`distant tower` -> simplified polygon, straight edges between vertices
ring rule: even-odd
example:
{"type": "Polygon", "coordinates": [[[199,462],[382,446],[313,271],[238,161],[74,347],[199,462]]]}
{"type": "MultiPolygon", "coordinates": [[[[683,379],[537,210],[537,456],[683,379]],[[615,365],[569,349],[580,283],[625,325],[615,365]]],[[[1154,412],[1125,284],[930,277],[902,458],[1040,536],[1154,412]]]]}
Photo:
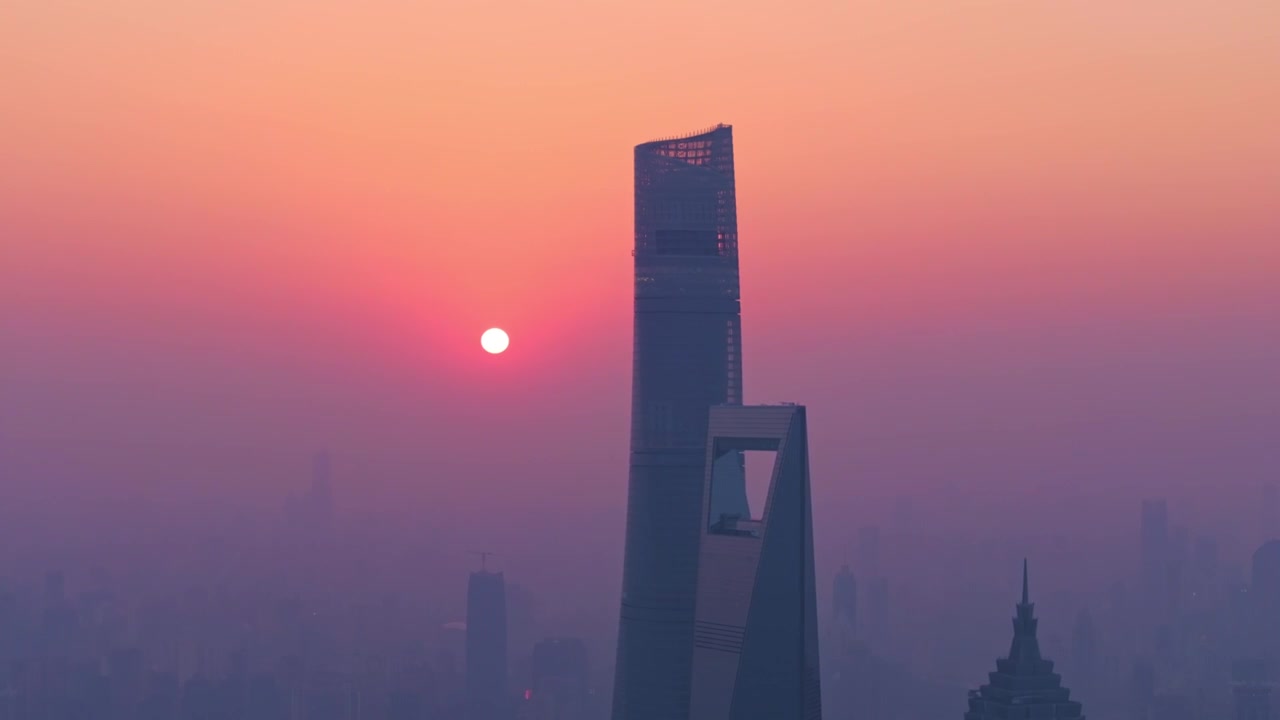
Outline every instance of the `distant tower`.
{"type": "Polygon", "coordinates": [[[1233,662],[1232,675],[1232,686],[1235,710],[1235,720],[1270,720],[1270,698],[1272,689],[1269,681],[1265,662],[1258,660],[1233,662]]]}
{"type": "Polygon", "coordinates": [[[1027,567],[1024,560],[1021,602],[1017,606],[1014,621],[1014,635],[1008,656],[997,660],[997,670],[989,674],[989,682],[978,689],[970,692],[965,720],[1004,720],[1019,718],[1083,719],[1081,703],[1070,700],[1070,691],[1061,685],[1061,676],[1053,670],[1053,661],[1042,658],[1036,634],[1037,621],[1034,617],[1034,606],[1029,599],[1027,567]]]}
{"type": "Polygon", "coordinates": [[[846,644],[852,641],[855,635],[857,618],[857,584],[854,574],[846,563],[835,577],[833,584],[833,624],[836,634],[842,645],[846,644]]]}
{"type": "Polygon", "coordinates": [[[793,406],[722,406],[711,408],[697,584],[692,677],[689,716],[695,720],[821,720],[821,710],[812,524],[805,407],[793,406]],[[724,478],[734,483],[735,452],[775,451],[766,505],[748,518],[712,513],[715,484],[724,478]]]}
{"type": "Polygon", "coordinates": [[[482,570],[471,574],[468,587],[466,637],[466,696],[468,720],[507,720],[510,706],[507,683],[507,622],[505,588],[503,575],[482,570]]]}
{"type": "Polygon", "coordinates": [[[534,647],[532,662],[532,686],[527,693],[526,700],[532,707],[532,712],[525,715],[533,720],[585,720],[587,714],[588,666],[586,648],[581,640],[572,638],[556,638],[539,641],[534,647]]]}
{"type": "MultiPolygon", "coordinates": [[[[708,416],[710,406],[742,403],[742,357],[733,140],[731,126],[721,125],[699,134],[641,144],[635,148],[634,331],[630,469],[613,715],[615,720],[684,720],[688,714],[694,601],[708,416]]],[[[745,486],[738,457],[739,482],[716,495],[720,510],[728,514],[747,514],[745,486]]]]}

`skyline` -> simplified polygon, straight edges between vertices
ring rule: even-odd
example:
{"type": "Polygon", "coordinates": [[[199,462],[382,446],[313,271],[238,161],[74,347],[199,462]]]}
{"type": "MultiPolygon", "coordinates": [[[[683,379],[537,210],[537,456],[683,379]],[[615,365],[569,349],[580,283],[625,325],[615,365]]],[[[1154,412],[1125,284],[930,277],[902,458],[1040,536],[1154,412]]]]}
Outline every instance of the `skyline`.
{"type": "MultiPolygon", "coordinates": [[[[313,452],[329,449],[343,522],[375,524],[390,516],[430,537],[440,573],[470,568],[472,550],[494,550],[556,598],[617,593],[626,491],[632,146],[648,137],[734,122],[744,255],[746,402],[801,401],[810,412],[817,574],[825,584],[863,526],[894,527],[900,516],[971,551],[997,539],[1032,536],[1048,599],[1081,583],[1100,597],[1109,573],[1086,558],[1121,541],[1130,553],[1139,501],[1167,497],[1172,523],[1221,538],[1224,556],[1248,553],[1263,485],[1280,477],[1280,383],[1280,219],[1270,206],[1280,191],[1280,61],[1274,53],[1274,3],[1144,2],[1109,8],[992,3],[939,8],[925,2],[784,10],[780,3],[655,4],[646,15],[559,1],[491,13],[471,5],[159,3],[135,0],[69,10],[21,0],[0,28],[0,83],[11,91],[0,124],[0,523],[10,535],[52,533],[63,556],[76,541],[141,531],[116,518],[184,526],[275,505],[295,491],[313,452]],[[504,355],[485,356],[475,338],[494,325],[512,333],[504,355]],[[565,557],[599,570],[582,579],[559,567],[565,557]],[[1091,518],[1100,540],[1077,539],[1080,517],[1091,518]],[[707,43],[707,28],[741,43],[707,43]]],[[[972,581],[946,566],[931,583],[972,581]]],[[[1000,582],[1005,568],[981,568],[982,582],[1000,582]]]]}
{"type": "Polygon", "coordinates": [[[1101,720],[1258,718],[1280,673],[1280,311],[1280,9],[1276,0],[903,3],[464,1],[13,0],[0,11],[0,597],[0,720],[172,719],[423,720],[698,720],[787,715],[844,720],[1003,716],[1031,702],[1057,715],[1101,720]]]}

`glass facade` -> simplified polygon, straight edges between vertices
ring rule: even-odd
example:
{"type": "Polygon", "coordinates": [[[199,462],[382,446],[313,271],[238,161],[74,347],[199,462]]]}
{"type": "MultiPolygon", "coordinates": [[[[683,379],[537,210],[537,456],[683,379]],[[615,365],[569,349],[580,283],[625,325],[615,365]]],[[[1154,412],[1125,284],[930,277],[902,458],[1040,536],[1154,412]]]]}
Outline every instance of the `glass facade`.
{"type": "Polygon", "coordinates": [[[635,148],[635,303],[631,448],[623,585],[613,709],[614,720],[685,720],[688,716],[699,535],[703,527],[702,497],[709,407],[742,401],[742,367],[737,231],[732,130],[723,124],[700,134],[642,144],[635,148]]]}

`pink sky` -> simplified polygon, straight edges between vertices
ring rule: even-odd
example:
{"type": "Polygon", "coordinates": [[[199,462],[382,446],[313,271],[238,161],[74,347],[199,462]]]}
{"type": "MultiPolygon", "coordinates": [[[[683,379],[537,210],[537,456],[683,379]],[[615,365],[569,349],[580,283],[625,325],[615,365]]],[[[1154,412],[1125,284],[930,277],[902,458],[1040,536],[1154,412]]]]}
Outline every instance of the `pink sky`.
{"type": "Polygon", "coordinates": [[[24,479],[108,477],[103,495],[218,487],[269,500],[297,485],[306,453],[327,444],[351,476],[348,503],[485,506],[508,518],[566,507],[620,515],[625,489],[630,337],[631,146],[651,138],[732,122],[738,152],[747,401],[793,400],[811,405],[815,485],[825,496],[818,523],[886,506],[892,496],[955,484],[981,496],[1072,485],[1086,502],[1111,489],[1192,497],[1209,481],[1245,492],[1280,473],[1274,438],[1280,427],[1280,7],[1273,0],[1134,2],[697,2],[207,2],[9,0],[0,17],[0,444],[24,479]],[[498,358],[481,353],[478,336],[493,324],[512,333],[512,351],[498,358]]]}

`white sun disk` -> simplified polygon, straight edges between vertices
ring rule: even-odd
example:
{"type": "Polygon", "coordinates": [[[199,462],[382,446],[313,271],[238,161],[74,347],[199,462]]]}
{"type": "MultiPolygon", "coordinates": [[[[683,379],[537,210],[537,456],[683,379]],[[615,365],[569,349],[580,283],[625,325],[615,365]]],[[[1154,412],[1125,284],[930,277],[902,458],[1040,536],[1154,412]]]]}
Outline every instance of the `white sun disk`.
{"type": "Polygon", "coordinates": [[[481,337],[481,344],[483,349],[490,354],[498,354],[504,352],[509,346],[509,337],[506,332],[499,328],[492,328],[485,331],[481,337]]]}

